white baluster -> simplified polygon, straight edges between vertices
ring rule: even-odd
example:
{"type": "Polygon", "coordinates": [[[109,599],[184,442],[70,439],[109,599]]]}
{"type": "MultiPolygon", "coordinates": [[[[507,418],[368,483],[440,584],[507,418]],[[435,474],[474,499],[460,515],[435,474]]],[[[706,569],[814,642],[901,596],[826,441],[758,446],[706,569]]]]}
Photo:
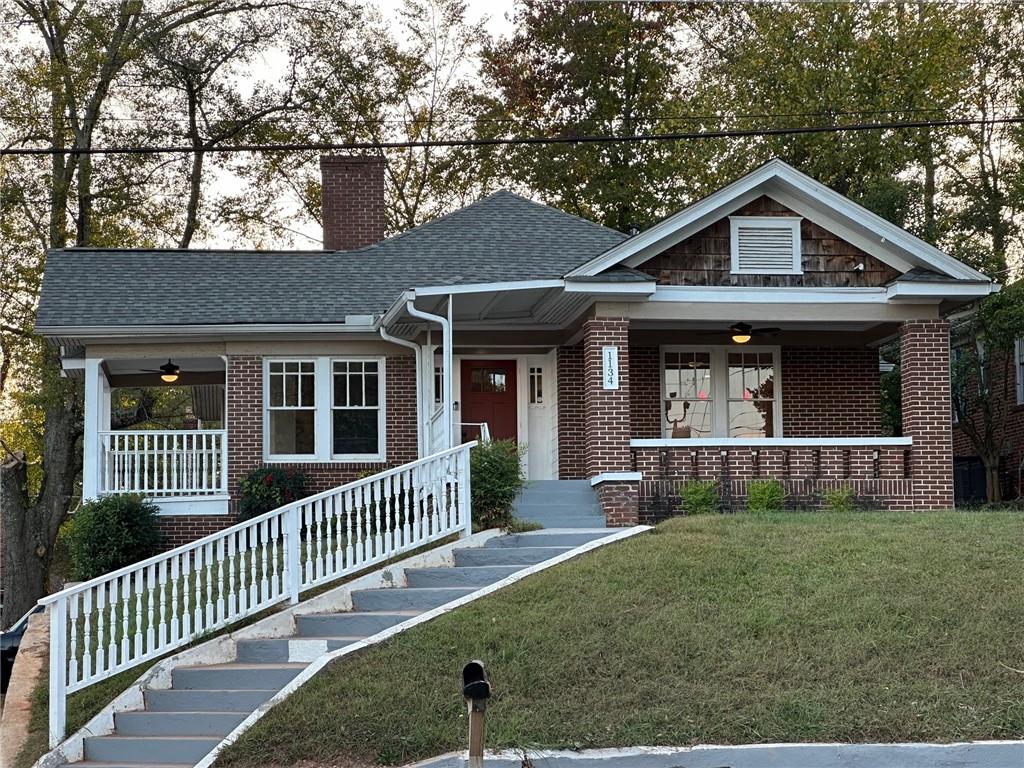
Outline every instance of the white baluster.
{"type": "Polygon", "coordinates": [[[82,671],[82,680],[89,680],[93,675],[92,631],[92,601],[93,588],[88,588],[83,594],[83,603],[82,607],[83,619],[83,635],[82,644],[83,648],[82,671]]]}
{"type": "Polygon", "coordinates": [[[106,622],[105,599],[107,585],[101,584],[95,588],[96,598],[96,620],[97,642],[95,673],[97,676],[103,674],[106,670],[106,659],[105,626],[106,622]]]}
{"type": "Polygon", "coordinates": [[[368,483],[373,513],[372,521],[374,525],[373,530],[374,558],[379,558],[383,552],[383,529],[382,524],[383,502],[380,482],[376,480],[368,483]]]}
{"type": "Polygon", "coordinates": [[[344,495],[345,535],[346,540],[345,557],[345,568],[352,568],[354,561],[354,542],[353,538],[354,534],[353,526],[354,522],[353,518],[355,505],[354,498],[354,492],[350,490],[344,495]]]}
{"type": "Polygon", "coordinates": [[[250,562],[249,601],[250,609],[254,609],[259,605],[258,586],[257,563],[257,550],[258,544],[257,529],[255,525],[252,525],[245,531],[249,541],[250,562]]]}
{"type": "Polygon", "coordinates": [[[191,637],[192,607],[193,588],[192,583],[192,563],[194,550],[190,549],[180,555],[181,586],[182,598],[182,608],[180,625],[181,631],[179,638],[191,637]]]}
{"type": "Polygon", "coordinates": [[[214,604],[213,570],[214,546],[212,542],[206,544],[203,548],[205,552],[205,590],[206,594],[205,609],[205,629],[210,629],[215,625],[214,604]]]}
{"type": "Polygon", "coordinates": [[[78,663],[78,614],[79,594],[72,594],[67,597],[69,627],[68,634],[69,641],[67,666],[68,670],[68,685],[75,685],[79,680],[78,663]]]}
{"type": "Polygon", "coordinates": [[[182,600],[187,587],[183,586],[183,572],[181,554],[173,556],[170,566],[170,593],[171,611],[170,634],[170,643],[176,643],[182,636],[181,615],[179,615],[179,586],[182,586],[182,600]]]}
{"type": "Polygon", "coordinates": [[[225,539],[222,537],[216,541],[217,553],[217,588],[216,619],[218,624],[222,624],[226,621],[225,608],[225,596],[224,592],[225,582],[224,566],[225,558],[225,539]]]}
{"type": "Polygon", "coordinates": [[[164,560],[157,564],[158,572],[159,610],[158,643],[160,647],[166,646],[168,640],[167,629],[167,595],[168,585],[167,581],[168,561],[164,560]]]}
{"type": "Polygon", "coordinates": [[[227,538],[228,577],[227,610],[232,617],[237,615],[239,611],[238,607],[236,577],[237,557],[237,532],[232,532],[227,538]]]}
{"type": "Polygon", "coordinates": [[[302,528],[305,532],[306,537],[305,552],[303,558],[303,585],[307,586],[313,583],[313,546],[310,538],[313,534],[312,520],[313,516],[312,507],[308,502],[300,506],[302,524],[302,528]]]}
{"type": "Polygon", "coordinates": [[[121,590],[121,654],[119,662],[122,665],[126,664],[130,658],[131,643],[130,639],[129,614],[129,608],[131,597],[131,573],[120,576],[121,590]]]}
{"type": "Polygon", "coordinates": [[[142,596],[145,588],[144,581],[144,569],[134,571],[134,579],[132,579],[132,574],[128,574],[124,577],[128,580],[130,590],[134,582],[135,598],[135,610],[134,615],[135,621],[133,651],[136,658],[142,655],[143,651],[143,634],[142,630],[143,616],[143,605],[142,596]]]}
{"type": "Polygon", "coordinates": [[[268,556],[268,552],[270,545],[269,539],[270,529],[270,520],[264,520],[259,525],[260,549],[260,557],[261,561],[260,570],[260,594],[261,600],[265,602],[272,598],[269,589],[268,556]]]}

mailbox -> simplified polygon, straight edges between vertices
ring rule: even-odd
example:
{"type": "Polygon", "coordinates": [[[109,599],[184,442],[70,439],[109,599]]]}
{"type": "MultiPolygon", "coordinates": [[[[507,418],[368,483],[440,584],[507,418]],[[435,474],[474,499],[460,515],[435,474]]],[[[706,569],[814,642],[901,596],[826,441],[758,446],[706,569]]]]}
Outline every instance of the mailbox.
{"type": "Polygon", "coordinates": [[[490,697],[490,687],[482,661],[474,660],[465,665],[463,672],[463,694],[466,699],[476,701],[485,700],[490,697]]]}

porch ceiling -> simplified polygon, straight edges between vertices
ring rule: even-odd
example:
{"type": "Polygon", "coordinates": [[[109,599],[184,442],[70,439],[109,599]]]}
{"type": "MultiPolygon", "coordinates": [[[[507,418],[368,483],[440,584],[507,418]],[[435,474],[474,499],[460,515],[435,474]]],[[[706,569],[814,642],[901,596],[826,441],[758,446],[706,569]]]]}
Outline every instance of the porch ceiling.
{"type": "MultiPolygon", "coordinates": [[[[165,355],[158,357],[108,358],[103,360],[102,366],[111,387],[148,387],[171,386],[159,379],[159,366],[167,362],[169,358],[165,355]]],[[[190,386],[223,385],[225,381],[226,369],[224,360],[219,357],[179,357],[170,353],[170,360],[180,367],[179,377],[172,386],[190,386]]]]}

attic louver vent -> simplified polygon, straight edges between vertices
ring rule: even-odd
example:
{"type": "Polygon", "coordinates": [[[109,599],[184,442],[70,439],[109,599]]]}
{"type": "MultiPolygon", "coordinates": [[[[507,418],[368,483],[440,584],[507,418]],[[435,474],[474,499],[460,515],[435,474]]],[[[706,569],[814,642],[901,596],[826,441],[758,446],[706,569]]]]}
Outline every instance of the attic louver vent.
{"type": "Polygon", "coordinates": [[[787,217],[731,217],[732,272],[737,273],[764,274],[796,274],[801,272],[799,219],[787,217]]]}

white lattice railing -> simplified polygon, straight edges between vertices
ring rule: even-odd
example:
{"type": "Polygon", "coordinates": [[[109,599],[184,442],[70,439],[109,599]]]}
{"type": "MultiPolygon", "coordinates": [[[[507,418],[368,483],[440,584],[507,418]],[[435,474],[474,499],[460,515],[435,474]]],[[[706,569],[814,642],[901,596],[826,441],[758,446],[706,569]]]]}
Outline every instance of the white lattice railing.
{"type": "Polygon", "coordinates": [[[99,457],[99,493],[139,493],[151,497],[227,495],[227,430],[185,430],[163,431],[136,430],[132,431],[104,431],[99,433],[100,446],[99,457]]]}
{"type": "Polygon", "coordinates": [[[43,598],[39,603],[50,609],[49,729],[51,747],[60,743],[65,736],[66,695],[168,652],[284,600],[297,603],[300,591],[356,572],[454,533],[471,533],[469,449],[477,443],[468,443],[295,502],[191,543],[43,598]]]}

